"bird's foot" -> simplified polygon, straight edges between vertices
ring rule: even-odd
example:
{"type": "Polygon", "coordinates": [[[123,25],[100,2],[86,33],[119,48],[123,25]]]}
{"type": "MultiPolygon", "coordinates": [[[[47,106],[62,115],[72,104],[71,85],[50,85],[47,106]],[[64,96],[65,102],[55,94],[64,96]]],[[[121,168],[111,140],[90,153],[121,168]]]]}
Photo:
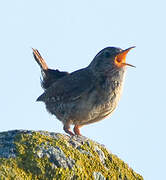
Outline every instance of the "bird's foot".
{"type": "Polygon", "coordinates": [[[79,125],[75,125],[73,130],[75,134],[75,135],[79,135],[82,136],[80,132],[80,128],[83,126],[79,125]]]}
{"type": "Polygon", "coordinates": [[[66,124],[65,126],[64,124],[63,130],[68,134],[72,136],[76,135],[71,131],[70,126],[66,124]]]}
{"type": "Polygon", "coordinates": [[[73,131],[74,131],[74,133],[71,131],[71,129],[70,129],[70,123],[68,122],[66,124],[65,123],[63,129],[66,133],[69,134],[69,135],[74,136],[74,135],[79,135],[79,136],[82,136],[80,132],[80,129],[82,126],[81,125],[76,125],[74,126],[73,131]],[[75,133],[75,134],[74,134],[75,133]]]}

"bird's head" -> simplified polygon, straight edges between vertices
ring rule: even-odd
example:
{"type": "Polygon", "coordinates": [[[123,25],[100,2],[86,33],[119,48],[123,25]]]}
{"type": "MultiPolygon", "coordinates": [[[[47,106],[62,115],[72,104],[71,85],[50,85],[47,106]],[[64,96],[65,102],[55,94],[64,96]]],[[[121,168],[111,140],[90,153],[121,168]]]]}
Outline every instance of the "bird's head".
{"type": "Polygon", "coordinates": [[[134,48],[135,47],[126,48],[128,49],[122,50],[121,48],[113,47],[106,47],[98,53],[90,64],[89,67],[92,68],[93,71],[100,73],[104,73],[109,72],[113,70],[117,71],[122,70],[127,66],[136,67],[130,64],[126,63],[126,58],[127,54],[130,50],[134,48]]]}

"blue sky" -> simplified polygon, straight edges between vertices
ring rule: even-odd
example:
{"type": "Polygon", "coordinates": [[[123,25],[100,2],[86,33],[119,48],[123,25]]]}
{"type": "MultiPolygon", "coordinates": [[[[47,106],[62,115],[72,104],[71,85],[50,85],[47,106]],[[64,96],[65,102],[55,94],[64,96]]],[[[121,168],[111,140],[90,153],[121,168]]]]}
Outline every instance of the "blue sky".
{"type": "Polygon", "coordinates": [[[166,149],[166,145],[165,141],[166,135],[166,118],[165,114],[166,86],[165,79],[166,75],[165,44],[166,38],[165,34],[166,30],[165,20],[166,14],[165,10],[166,4],[164,0],[153,1],[147,0],[134,1],[128,0],[123,1],[97,0],[88,1],[64,0],[59,1],[55,0],[50,0],[46,1],[40,0],[32,1],[18,0],[12,1],[7,0],[0,3],[0,22],[1,26],[0,33],[0,60],[1,64],[0,77],[1,87],[0,116],[1,122],[0,131],[16,129],[44,130],[64,133],[60,122],[46,112],[44,104],[35,102],[36,99],[43,91],[40,86],[40,70],[33,58],[31,47],[38,49],[46,60],[49,67],[71,72],[80,68],[87,66],[98,52],[105,47],[110,46],[117,46],[125,49],[131,46],[137,46],[127,55],[127,62],[136,65],[137,69],[128,67],[124,89],[122,98],[117,109],[112,115],[101,122],[86,126],[82,128],[82,134],[104,145],[109,148],[111,152],[115,154],[126,162],[137,172],[143,175],[144,179],[149,180],[163,179],[165,173],[166,149]]]}

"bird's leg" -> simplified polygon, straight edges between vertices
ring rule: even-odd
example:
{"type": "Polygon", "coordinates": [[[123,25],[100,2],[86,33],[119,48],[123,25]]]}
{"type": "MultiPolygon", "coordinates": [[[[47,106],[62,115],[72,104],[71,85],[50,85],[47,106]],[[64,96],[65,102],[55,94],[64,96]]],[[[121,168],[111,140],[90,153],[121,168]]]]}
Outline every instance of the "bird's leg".
{"type": "Polygon", "coordinates": [[[75,134],[76,135],[80,135],[81,137],[80,131],[80,127],[81,129],[82,125],[75,125],[73,130],[75,134]]]}
{"type": "Polygon", "coordinates": [[[70,127],[70,123],[68,122],[64,124],[63,130],[68,134],[72,136],[74,136],[74,134],[71,130],[70,127]]]}

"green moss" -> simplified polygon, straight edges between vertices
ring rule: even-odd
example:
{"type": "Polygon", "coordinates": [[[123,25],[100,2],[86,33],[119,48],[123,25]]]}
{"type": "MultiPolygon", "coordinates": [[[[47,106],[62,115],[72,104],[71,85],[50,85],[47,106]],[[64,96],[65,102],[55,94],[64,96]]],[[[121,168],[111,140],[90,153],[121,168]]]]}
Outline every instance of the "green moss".
{"type": "Polygon", "coordinates": [[[27,179],[42,179],[50,180],[59,179],[71,179],[72,176],[75,179],[94,179],[93,174],[95,172],[100,172],[104,177],[109,179],[138,180],[144,179],[130,168],[124,162],[114,155],[108,153],[108,151],[103,147],[98,145],[92,141],[88,140],[89,144],[85,143],[79,147],[79,148],[90,153],[82,153],[77,149],[70,145],[64,135],[59,135],[59,139],[57,140],[50,136],[46,136],[38,132],[34,132],[31,134],[25,133],[21,133],[17,135],[14,142],[16,146],[17,153],[17,157],[8,159],[0,158],[0,179],[4,179],[6,178],[10,180],[14,179],[18,180],[27,179]],[[67,168],[55,168],[47,156],[40,158],[36,155],[41,146],[47,147],[48,146],[59,147],[63,151],[67,158],[71,158],[75,161],[75,165],[71,169],[67,168]],[[105,158],[105,163],[103,164],[94,148],[96,145],[104,152],[105,158]]]}

